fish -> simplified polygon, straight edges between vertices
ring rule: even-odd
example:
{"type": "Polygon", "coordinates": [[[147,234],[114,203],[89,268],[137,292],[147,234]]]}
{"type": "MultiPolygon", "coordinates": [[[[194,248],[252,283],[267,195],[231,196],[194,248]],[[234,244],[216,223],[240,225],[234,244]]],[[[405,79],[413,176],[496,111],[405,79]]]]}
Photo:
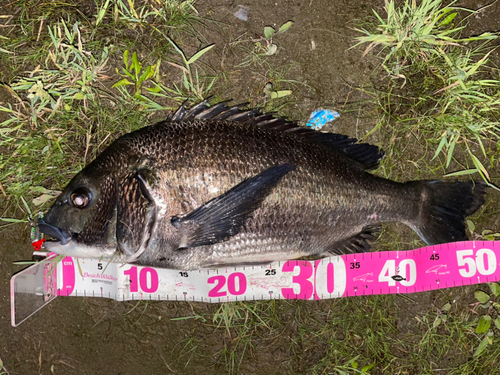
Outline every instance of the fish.
{"type": "Polygon", "coordinates": [[[190,108],[182,105],[165,120],[119,137],[96,158],[73,177],[39,224],[40,231],[51,237],[45,244],[47,250],[63,255],[155,267],[186,270],[233,265],[262,264],[277,261],[370,251],[383,222],[400,222],[410,226],[428,245],[467,240],[464,221],[484,204],[487,185],[483,181],[451,182],[439,180],[422,180],[397,182],[379,177],[369,172],[378,167],[384,153],[380,148],[344,135],[317,131],[257,109],[246,109],[245,105],[230,105],[228,100],[211,105],[207,99],[190,108]]]}

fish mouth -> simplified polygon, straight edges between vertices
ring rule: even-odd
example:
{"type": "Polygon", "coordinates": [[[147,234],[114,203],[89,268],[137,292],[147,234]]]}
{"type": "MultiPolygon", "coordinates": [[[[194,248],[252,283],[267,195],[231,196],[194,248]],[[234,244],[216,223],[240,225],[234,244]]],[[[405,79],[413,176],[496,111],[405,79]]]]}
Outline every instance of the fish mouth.
{"type": "Polygon", "coordinates": [[[38,223],[39,231],[59,241],[61,245],[66,245],[71,241],[72,237],[71,233],[68,231],[47,223],[41,218],[38,223]]]}

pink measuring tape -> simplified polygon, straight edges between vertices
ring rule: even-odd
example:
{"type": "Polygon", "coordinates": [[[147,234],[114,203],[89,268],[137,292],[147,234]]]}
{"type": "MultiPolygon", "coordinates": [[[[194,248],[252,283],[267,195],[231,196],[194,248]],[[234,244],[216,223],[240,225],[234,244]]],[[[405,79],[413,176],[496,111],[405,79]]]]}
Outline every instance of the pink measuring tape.
{"type": "MultiPolygon", "coordinates": [[[[500,281],[500,241],[467,241],[432,246],[406,251],[387,251],[334,256],[313,261],[295,260],[276,262],[267,265],[232,267],[191,271],[173,270],[102,262],[91,259],[79,259],[67,257],[55,265],[52,260],[57,256],[52,254],[44,261],[30,267],[14,276],[11,281],[12,306],[14,310],[16,293],[35,293],[29,288],[37,282],[27,283],[26,276],[37,274],[33,267],[49,267],[51,272],[43,271],[44,303],[57,296],[87,296],[111,298],[117,300],[152,300],[218,302],[273,299],[294,299],[313,300],[377,294],[412,293],[487,282],[500,281]]],[[[13,323],[19,324],[21,316],[13,317],[13,323]]]]}

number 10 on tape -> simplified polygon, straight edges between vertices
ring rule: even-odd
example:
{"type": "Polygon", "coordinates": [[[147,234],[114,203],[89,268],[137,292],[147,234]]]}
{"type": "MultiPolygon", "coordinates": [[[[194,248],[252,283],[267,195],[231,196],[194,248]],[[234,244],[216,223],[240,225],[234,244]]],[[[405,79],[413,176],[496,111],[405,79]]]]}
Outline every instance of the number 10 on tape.
{"type": "Polygon", "coordinates": [[[130,265],[104,264],[95,260],[79,259],[81,272],[77,271],[76,259],[67,258],[59,264],[57,276],[59,295],[80,296],[99,296],[122,300],[140,299],[163,300],[185,300],[211,302],[270,299],[297,299],[314,300],[361,295],[403,293],[410,293],[450,287],[496,281],[500,279],[500,242],[482,241],[467,241],[426,247],[409,251],[376,252],[335,256],[313,261],[297,260],[273,263],[265,266],[248,266],[190,271],[170,270],[130,265]]]}

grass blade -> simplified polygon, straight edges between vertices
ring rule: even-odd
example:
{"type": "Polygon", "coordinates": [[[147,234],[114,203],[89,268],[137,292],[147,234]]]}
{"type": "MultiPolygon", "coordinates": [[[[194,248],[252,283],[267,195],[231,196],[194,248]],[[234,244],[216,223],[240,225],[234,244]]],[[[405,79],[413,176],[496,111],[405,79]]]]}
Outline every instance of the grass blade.
{"type": "Polygon", "coordinates": [[[215,47],[215,44],[212,44],[208,46],[195,53],[187,62],[186,64],[189,65],[193,63],[197,60],[204,54],[210,50],[214,47],[215,47]]]}

